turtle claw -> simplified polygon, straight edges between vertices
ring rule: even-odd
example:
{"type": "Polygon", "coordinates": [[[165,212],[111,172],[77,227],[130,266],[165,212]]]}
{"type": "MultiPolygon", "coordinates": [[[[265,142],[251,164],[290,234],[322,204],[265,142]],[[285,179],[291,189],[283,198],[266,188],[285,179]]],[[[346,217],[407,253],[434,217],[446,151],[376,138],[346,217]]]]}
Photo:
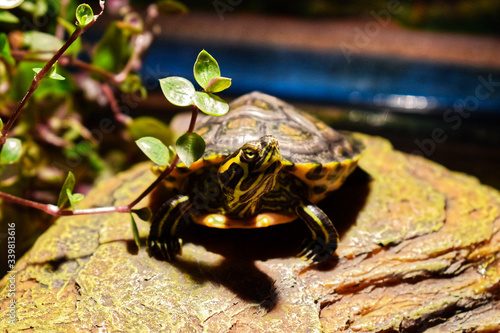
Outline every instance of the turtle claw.
{"type": "Polygon", "coordinates": [[[326,244],[322,239],[314,239],[310,240],[305,240],[301,250],[298,254],[298,258],[299,257],[307,261],[318,262],[322,262],[328,259],[334,254],[335,250],[330,244],[326,244]]]}
{"type": "Polygon", "coordinates": [[[180,255],[182,251],[181,243],[179,238],[175,237],[169,237],[171,238],[161,244],[161,251],[163,255],[164,258],[168,261],[172,261],[174,260],[176,255],[180,255]]]}
{"type": "Polygon", "coordinates": [[[154,240],[149,240],[149,247],[153,254],[166,260],[170,262],[174,260],[176,255],[182,255],[182,248],[181,244],[182,242],[179,238],[175,237],[169,237],[168,239],[162,240],[158,239],[154,240]]]}

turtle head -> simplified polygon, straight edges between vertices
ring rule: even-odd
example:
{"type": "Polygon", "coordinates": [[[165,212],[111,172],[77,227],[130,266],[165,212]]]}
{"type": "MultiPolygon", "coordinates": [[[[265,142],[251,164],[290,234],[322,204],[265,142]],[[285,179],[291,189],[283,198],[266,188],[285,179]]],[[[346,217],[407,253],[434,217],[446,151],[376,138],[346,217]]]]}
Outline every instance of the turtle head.
{"type": "Polygon", "coordinates": [[[282,166],[282,157],[279,149],[278,140],[274,137],[270,135],[266,135],[257,140],[248,142],[225,159],[221,164],[218,170],[218,178],[223,191],[226,196],[226,205],[229,210],[239,216],[244,217],[253,214],[261,196],[267,193],[274,187],[277,177],[282,166]]]}

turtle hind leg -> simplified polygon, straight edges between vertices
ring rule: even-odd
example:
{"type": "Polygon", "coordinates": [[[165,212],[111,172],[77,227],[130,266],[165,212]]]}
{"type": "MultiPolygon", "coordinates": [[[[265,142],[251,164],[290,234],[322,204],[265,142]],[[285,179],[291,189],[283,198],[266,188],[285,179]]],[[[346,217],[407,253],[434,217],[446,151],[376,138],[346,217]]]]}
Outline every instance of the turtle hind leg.
{"type": "Polygon", "coordinates": [[[191,203],[188,196],[182,195],[178,195],[164,203],[160,208],[153,219],[148,240],[148,246],[152,255],[157,255],[163,257],[168,261],[172,261],[176,255],[181,254],[181,244],[179,238],[175,236],[178,226],[181,221],[190,219],[189,209],[191,208],[191,203]]]}
{"type": "Polygon", "coordinates": [[[306,224],[312,233],[312,237],[304,241],[301,251],[298,254],[299,257],[316,262],[321,262],[330,258],[334,253],[338,244],[338,234],[333,224],[326,214],[319,208],[316,205],[310,204],[301,204],[296,207],[295,212],[306,224]]]}

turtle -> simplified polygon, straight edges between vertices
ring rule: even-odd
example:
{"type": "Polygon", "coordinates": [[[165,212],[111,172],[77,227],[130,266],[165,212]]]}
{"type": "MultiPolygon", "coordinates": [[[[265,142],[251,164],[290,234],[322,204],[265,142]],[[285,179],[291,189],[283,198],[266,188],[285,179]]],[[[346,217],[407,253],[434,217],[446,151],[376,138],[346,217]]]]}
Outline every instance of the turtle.
{"type": "MultiPolygon", "coordinates": [[[[168,261],[174,260],[175,256],[181,253],[181,243],[177,235],[179,224],[193,222],[213,228],[259,228],[290,222],[300,218],[307,226],[312,234],[304,240],[298,255],[308,261],[321,262],[333,256],[338,244],[338,234],[331,220],[316,204],[343,184],[348,175],[356,168],[363,146],[352,134],[336,131],[315,117],[275,97],[259,92],[252,92],[238,98],[231,103],[229,112],[222,116],[206,116],[200,119],[195,130],[206,141],[206,148],[202,157],[188,167],[182,163],[177,164],[164,183],[178,192],[159,208],[152,221],[148,244],[151,253],[168,261]]],[[[157,174],[163,170],[157,167],[157,174]]]]}

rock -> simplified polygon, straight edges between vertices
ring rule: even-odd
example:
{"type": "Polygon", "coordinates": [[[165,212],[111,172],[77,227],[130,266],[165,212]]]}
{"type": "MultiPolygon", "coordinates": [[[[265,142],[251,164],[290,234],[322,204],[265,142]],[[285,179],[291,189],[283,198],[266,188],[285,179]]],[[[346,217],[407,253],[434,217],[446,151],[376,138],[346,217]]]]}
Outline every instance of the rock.
{"type": "MultiPolygon", "coordinates": [[[[361,177],[352,176],[345,185],[321,204],[342,234],[336,258],[327,264],[312,266],[293,256],[308,229],[299,222],[255,230],[216,230],[192,224],[185,226],[183,255],[173,264],[150,257],[145,245],[150,223],[137,221],[143,246],[135,251],[128,214],[112,214],[60,218],[17,263],[14,272],[1,280],[0,327],[10,331],[79,332],[144,332],[148,331],[215,332],[369,332],[420,331],[431,332],[491,332],[500,330],[500,193],[480,184],[475,178],[450,171],[428,160],[394,151],[385,139],[358,135],[368,145],[360,161],[361,177]],[[16,325],[9,325],[9,279],[16,277],[16,325]]],[[[147,164],[142,164],[98,186],[88,195],[81,207],[127,204],[154,180],[147,164]]],[[[155,206],[160,194],[147,199],[155,206]]]]}

